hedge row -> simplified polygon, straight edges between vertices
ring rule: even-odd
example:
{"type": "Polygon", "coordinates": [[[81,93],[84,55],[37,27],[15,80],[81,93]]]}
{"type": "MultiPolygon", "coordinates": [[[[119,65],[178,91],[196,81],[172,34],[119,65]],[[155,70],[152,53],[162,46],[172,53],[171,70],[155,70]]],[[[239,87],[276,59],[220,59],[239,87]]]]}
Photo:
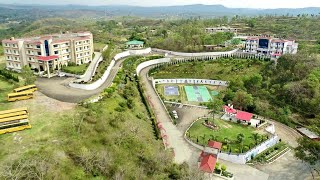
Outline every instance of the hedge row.
{"type": "Polygon", "coordinates": [[[16,82],[19,82],[19,80],[18,76],[15,75],[11,72],[5,69],[1,70],[0,71],[0,75],[1,75],[7,79],[11,79],[16,82]]]}

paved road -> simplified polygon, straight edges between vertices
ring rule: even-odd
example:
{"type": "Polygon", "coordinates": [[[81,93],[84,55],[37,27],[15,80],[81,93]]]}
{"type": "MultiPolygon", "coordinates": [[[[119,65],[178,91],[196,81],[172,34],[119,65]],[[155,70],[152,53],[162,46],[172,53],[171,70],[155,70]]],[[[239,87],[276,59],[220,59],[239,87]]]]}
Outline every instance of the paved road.
{"type": "Polygon", "coordinates": [[[125,59],[122,59],[117,61],[115,65],[112,69],[110,74],[107,80],[98,88],[94,90],[90,90],[90,91],[80,89],[72,88],[68,86],[69,82],[73,80],[73,78],[59,77],[54,77],[49,79],[47,78],[41,78],[39,77],[36,82],[36,84],[39,89],[39,91],[49,97],[65,102],[77,103],[94,95],[98,94],[111,85],[113,80],[117,73],[121,65],[125,59]]]}

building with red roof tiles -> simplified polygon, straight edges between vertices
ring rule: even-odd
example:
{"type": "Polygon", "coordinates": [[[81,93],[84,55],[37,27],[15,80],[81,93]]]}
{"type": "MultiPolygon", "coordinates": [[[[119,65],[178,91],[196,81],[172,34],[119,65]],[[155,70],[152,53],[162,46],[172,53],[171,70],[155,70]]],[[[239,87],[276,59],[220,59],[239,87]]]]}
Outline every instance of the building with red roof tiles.
{"type": "Polygon", "coordinates": [[[289,54],[296,54],[298,49],[298,44],[297,42],[296,44],[294,40],[289,40],[276,38],[268,37],[264,37],[260,36],[262,37],[247,37],[245,45],[245,52],[257,54],[269,55],[277,58],[280,56],[273,56],[274,54],[278,55],[289,54]]]}
{"type": "Polygon", "coordinates": [[[205,154],[207,155],[202,154],[204,155],[200,157],[200,162],[199,169],[204,172],[208,173],[212,173],[214,171],[217,160],[217,157],[215,155],[211,154],[205,154]]]}
{"type": "Polygon", "coordinates": [[[216,149],[221,150],[222,144],[223,143],[219,142],[210,140],[208,142],[208,147],[216,149]]]}
{"type": "Polygon", "coordinates": [[[35,37],[31,37],[15,39],[14,37],[2,41],[6,62],[6,68],[10,70],[17,71],[21,71],[23,66],[27,66],[31,67],[31,69],[40,74],[45,74],[45,76],[50,77],[54,76],[63,66],[67,66],[71,62],[78,65],[91,62],[92,61],[93,47],[93,35],[89,32],[81,32],[77,33],[66,33],[58,34],[46,35],[35,37]]]}
{"type": "Polygon", "coordinates": [[[236,119],[244,121],[250,122],[253,116],[253,115],[254,114],[243,111],[237,111],[236,118],[236,119]]]}

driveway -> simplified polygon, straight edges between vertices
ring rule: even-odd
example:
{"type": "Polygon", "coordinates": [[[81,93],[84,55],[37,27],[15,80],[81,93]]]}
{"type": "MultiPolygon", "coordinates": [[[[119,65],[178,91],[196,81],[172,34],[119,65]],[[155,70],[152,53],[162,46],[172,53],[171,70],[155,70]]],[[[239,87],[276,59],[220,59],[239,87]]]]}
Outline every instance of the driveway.
{"type": "Polygon", "coordinates": [[[112,69],[110,74],[106,81],[98,88],[97,89],[88,91],[89,90],[85,90],[73,88],[67,85],[75,78],[58,77],[54,77],[49,79],[47,78],[42,78],[38,77],[36,84],[40,92],[41,92],[47,96],[64,102],[77,103],[78,103],[94,95],[98,94],[111,85],[114,78],[117,74],[118,70],[119,70],[121,65],[125,59],[122,59],[117,61],[115,65],[112,69]]]}

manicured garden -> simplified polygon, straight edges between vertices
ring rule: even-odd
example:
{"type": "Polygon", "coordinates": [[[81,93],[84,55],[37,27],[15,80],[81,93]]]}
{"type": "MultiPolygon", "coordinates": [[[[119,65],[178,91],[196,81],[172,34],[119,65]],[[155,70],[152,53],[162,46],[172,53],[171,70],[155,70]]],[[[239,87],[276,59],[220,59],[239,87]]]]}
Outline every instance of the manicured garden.
{"type": "Polygon", "coordinates": [[[223,146],[222,147],[222,151],[226,152],[239,153],[246,152],[250,149],[264,141],[267,140],[267,135],[263,135],[256,133],[254,128],[250,126],[245,125],[227,121],[214,119],[216,120],[212,121],[212,119],[207,120],[212,124],[215,124],[218,128],[214,130],[203,125],[206,123],[206,119],[200,119],[194,123],[187,133],[187,137],[195,143],[202,145],[207,145],[208,140],[213,140],[217,141],[222,142],[223,146]]]}
{"type": "Polygon", "coordinates": [[[66,67],[63,67],[62,70],[64,72],[73,74],[82,75],[84,74],[89,65],[90,64],[83,64],[81,65],[70,65],[66,67]]]}
{"type": "Polygon", "coordinates": [[[270,162],[281,155],[288,150],[285,148],[288,148],[287,144],[281,142],[269,148],[262,152],[258,155],[252,160],[249,162],[258,163],[266,163],[270,162]]]}

